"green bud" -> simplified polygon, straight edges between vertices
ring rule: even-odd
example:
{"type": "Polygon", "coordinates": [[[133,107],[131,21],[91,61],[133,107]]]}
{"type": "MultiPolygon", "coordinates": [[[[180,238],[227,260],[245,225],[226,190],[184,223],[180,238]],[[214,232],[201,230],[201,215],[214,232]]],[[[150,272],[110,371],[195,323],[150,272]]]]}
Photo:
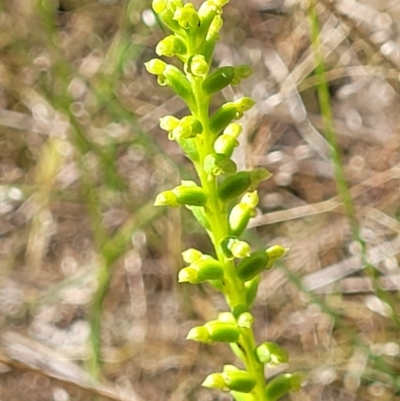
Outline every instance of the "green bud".
{"type": "Polygon", "coordinates": [[[209,334],[209,338],[213,341],[218,342],[225,342],[230,343],[238,341],[240,335],[240,331],[235,323],[223,322],[217,320],[208,321],[204,326],[207,330],[209,334]]]}
{"type": "Polygon", "coordinates": [[[247,305],[239,304],[235,305],[234,305],[232,309],[232,313],[235,317],[237,319],[242,314],[249,311],[249,309],[247,305]]]}
{"type": "Polygon", "coordinates": [[[230,158],[223,154],[212,153],[208,155],[204,158],[204,171],[209,174],[211,174],[215,176],[223,174],[231,174],[236,172],[237,166],[230,158]]]}
{"type": "Polygon", "coordinates": [[[209,67],[209,66],[203,55],[194,55],[189,62],[189,69],[192,74],[196,76],[204,76],[208,73],[209,67]]]}
{"type": "Polygon", "coordinates": [[[202,87],[204,92],[208,95],[212,95],[220,91],[229,85],[230,85],[234,77],[234,67],[223,67],[219,68],[207,77],[203,83],[202,87]]]}
{"type": "Polygon", "coordinates": [[[246,205],[253,209],[257,206],[259,201],[259,197],[257,191],[251,191],[253,192],[249,192],[244,195],[241,200],[241,203],[246,205]]]}
{"type": "Polygon", "coordinates": [[[258,202],[258,196],[257,191],[252,191],[254,192],[247,193],[242,197],[241,202],[233,207],[229,215],[229,223],[230,233],[238,236],[242,234],[246,227],[251,217],[254,217],[256,213],[255,208],[258,202]]]}
{"type": "Polygon", "coordinates": [[[237,109],[237,105],[233,102],[226,103],[217,110],[211,118],[209,127],[211,132],[215,135],[219,135],[219,133],[223,131],[232,121],[232,120],[240,118],[242,116],[237,109]]]}
{"type": "Polygon", "coordinates": [[[276,260],[280,259],[287,253],[288,249],[283,247],[279,245],[275,245],[268,248],[267,248],[266,252],[269,257],[270,260],[273,264],[276,260]]]}
{"type": "Polygon", "coordinates": [[[218,314],[218,321],[225,322],[227,322],[231,323],[236,324],[236,320],[232,313],[230,312],[222,312],[218,314]]]}
{"type": "Polygon", "coordinates": [[[161,75],[164,71],[167,65],[165,62],[159,59],[153,59],[145,63],[144,64],[146,69],[150,74],[157,75],[161,75]]]}
{"type": "Polygon", "coordinates": [[[180,120],[175,117],[171,115],[168,115],[161,118],[160,119],[160,127],[164,130],[168,132],[170,132],[178,126],[180,122],[180,120]]]}
{"type": "Polygon", "coordinates": [[[189,182],[182,181],[182,185],[175,187],[172,191],[176,196],[177,202],[181,205],[204,206],[207,201],[207,197],[203,189],[195,184],[193,185],[189,184],[189,182]]]}
{"type": "Polygon", "coordinates": [[[195,118],[191,115],[182,118],[178,124],[173,130],[170,134],[170,138],[177,140],[186,139],[195,137],[203,131],[203,127],[199,120],[195,118]]]}
{"type": "Polygon", "coordinates": [[[194,101],[191,85],[183,72],[176,67],[172,65],[166,65],[162,73],[159,77],[159,85],[167,85],[173,89],[176,94],[184,99],[188,105],[191,105],[194,101]]]}
{"type": "Polygon", "coordinates": [[[214,149],[217,153],[224,154],[228,157],[232,156],[234,148],[238,146],[239,142],[236,140],[242,131],[242,126],[238,123],[232,123],[227,126],[222,135],[217,138],[214,143],[214,149]]]}
{"type": "Polygon", "coordinates": [[[197,326],[192,328],[189,332],[186,337],[186,339],[198,342],[200,342],[208,344],[212,343],[212,341],[209,337],[209,334],[207,329],[203,326],[197,326]]]}
{"type": "Polygon", "coordinates": [[[220,241],[220,245],[226,257],[230,259],[237,258],[242,258],[250,255],[251,250],[250,246],[246,241],[242,241],[237,237],[228,236],[224,238],[220,241]]]}
{"type": "Polygon", "coordinates": [[[222,372],[222,377],[227,388],[236,391],[240,392],[247,393],[251,392],[254,387],[256,383],[256,378],[247,371],[239,370],[224,370],[223,374],[222,372]]]}
{"type": "Polygon", "coordinates": [[[163,39],[157,44],[156,49],[156,54],[160,56],[172,57],[178,55],[186,53],[186,47],[183,41],[175,35],[169,35],[163,39]]]}
{"type": "Polygon", "coordinates": [[[250,329],[252,326],[254,322],[254,318],[252,314],[249,312],[243,312],[239,317],[237,323],[239,328],[245,328],[250,329]]]}
{"type": "Polygon", "coordinates": [[[226,202],[234,199],[242,194],[248,189],[251,184],[251,175],[248,171],[243,171],[226,177],[225,179],[219,186],[217,192],[219,199],[226,202]]]}
{"type": "Polygon", "coordinates": [[[181,253],[182,257],[185,262],[190,264],[200,259],[203,255],[203,253],[198,250],[193,248],[189,248],[181,253]]]}
{"type": "Polygon", "coordinates": [[[218,389],[222,390],[226,390],[227,389],[225,385],[224,378],[223,380],[222,374],[218,373],[215,373],[208,375],[202,383],[201,385],[208,388],[218,389]]]}
{"type": "Polygon", "coordinates": [[[195,28],[198,27],[199,23],[199,16],[192,3],[188,3],[183,6],[185,7],[177,8],[175,12],[173,19],[177,21],[180,26],[185,29],[195,28]]]}
{"type": "Polygon", "coordinates": [[[164,191],[158,194],[155,200],[154,205],[155,206],[166,206],[177,207],[180,205],[176,195],[173,191],[169,190],[168,191],[164,191]]]}
{"type": "Polygon", "coordinates": [[[264,250],[260,250],[253,253],[248,257],[242,259],[238,265],[237,264],[236,271],[237,275],[242,281],[246,281],[250,280],[256,276],[263,271],[266,267],[269,259],[268,256],[264,250]]]}
{"type": "Polygon", "coordinates": [[[206,41],[209,42],[214,42],[219,39],[219,33],[223,25],[223,20],[220,15],[215,15],[211,23],[206,36],[206,41]]]}
{"type": "Polygon", "coordinates": [[[296,373],[292,374],[287,373],[276,377],[271,380],[266,386],[264,391],[265,397],[268,401],[276,401],[278,400],[289,392],[293,392],[299,390],[301,386],[301,379],[300,375],[296,373]]]}
{"type": "Polygon", "coordinates": [[[234,67],[234,77],[232,83],[234,85],[236,85],[240,83],[241,81],[242,80],[250,77],[253,73],[253,71],[251,67],[247,65],[241,65],[234,67]]]}
{"type": "Polygon", "coordinates": [[[237,123],[231,123],[233,124],[229,124],[224,131],[223,134],[227,135],[235,139],[237,139],[242,132],[243,130],[241,124],[237,123]]]}
{"type": "Polygon", "coordinates": [[[202,282],[208,280],[219,280],[223,279],[224,273],[224,265],[219,261],[215,259],[208,255],[202,255],[199,259],[194,262],[189,266],[196,269],[198,273],[198,279],[202,282]]]}
{"type": "Polygon", "coordinates": [[[167,9],[167,0],[153,0],[152,5],[152,7],[154,11],[156,14],[160,14],[162,12],[167,9]]]}
{"type": "Polygon", "coordinates": [[[238,239],[231,239],[228,244],[228,248],[231,252],[234,258],[243,258],[250,255],[251,249],[250,245],[246,242],[238,239]]]}
{"type": "Polygon", "coordinates": [[[244,97],[239,99],[234,102],[237,107],[237,110],[241,112],[242,112],[246,111],[250,109],[255,105],[255,101],[252,99],[248,97],[244,97]]]}
{"type": "Polygon", "coordinates": [[[235,147],[239,146],[239,142],[235,139],[225,134],[223,134],[218,137],[214,143],[214,148],[215,152],[219,154],[223,154],[230,158],[232,155],[235,147]]]}
{"type": "Polygon", "coordinates": [[[265,364],[278,365],[284,363],[288,363],[289,359],[288,353],[278,345],[272,342],[265,342],[256,347],[255,354],[259,362],[265,364]]]}
{"type": "Polygon", "coordinates": [[[197,284],[201,282],[201,281],[198,276],[198,272],[195,268],[189,267],[185,267],[180,270],[178,274],[178,281],[179,283],[183,283],[187,282],[193,284],[197,284]]]}
{"type": "Polygon", "coordinates": [[[255,300],[257,296],[258,288],[260,281],[260,277],[258,274],[257,276],[250,280],[244,283],[246,295],[246,299],[248,307],[251,307],[255,300]]]}

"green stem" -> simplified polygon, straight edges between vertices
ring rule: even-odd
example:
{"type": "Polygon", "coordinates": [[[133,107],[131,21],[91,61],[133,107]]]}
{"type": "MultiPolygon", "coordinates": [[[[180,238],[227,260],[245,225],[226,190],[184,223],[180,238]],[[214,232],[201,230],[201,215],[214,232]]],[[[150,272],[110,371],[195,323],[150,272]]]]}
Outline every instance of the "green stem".
{"type": "MultiPolygon", "coordinates": [[[[202,91],[202,79],[189,74],[187,75],[192,84],[192,88],[195,98],[195,106],[191,111],[193,116],[200,121],[203,127],[203,133],[197,137],[197,142],[199,157],[199,162],[195,166],[203,188],[207,194],[208,200],[205,207],[205,211],[210,227],[209,235],[214,247],[218,259],[224,264],[225,268],[223,287],[223,291],[228,304],[233,314],[238,307],[247,305],[244,283],[237,277],[233,261],[227,258],[224,253],[221,246],[221,241],[229,235],[228,218],[228,203],[220,200],[217,195],[217,180],[215,176],[204,171],[204,160],[207,155],[214,152],[213,145],[214,139],[209,127],[209,108],[210,102],[204,100],[210,98],[202,91]]],[[[255,357],[254,352],[256,345],[253,330],[244,327],[241,331],[241,336],[239,343],[244,355],[243,362],[248,372],[252,374],[257,380],[256,385],[252,392],[255,401],[263,401],[265,384],[264,365],[258,362],[255,357]]]]}

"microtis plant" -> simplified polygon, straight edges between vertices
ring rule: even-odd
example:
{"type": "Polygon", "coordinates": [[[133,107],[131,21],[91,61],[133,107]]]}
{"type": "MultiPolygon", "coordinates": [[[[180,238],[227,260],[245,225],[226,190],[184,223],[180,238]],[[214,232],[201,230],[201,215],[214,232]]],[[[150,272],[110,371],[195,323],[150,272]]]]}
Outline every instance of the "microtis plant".
{"type": "Polygon", "coordinates": [[[179,272],[178,279],[180,283],[207,283],[223,294],[230,310],[220,313],[217,318],[190,330],[186,338],[207,344],[228,343],[239,361],[240,367],[226,364],[220,372],[209,374],[201,385],[230,392],[236,401],[276,401],[287,393],[300,387],[299,374],[282,374],[266,382],[263,367],[288,362],[288,354],[276,344],[271,342],[256,343],[252,327],[254,319],[250,309],[256,297],[261,274],[272,267],[275,261],[283,256],[286,250],[278,245],[254,251],[241,237],[255,211],[258,201],[257,186],[271,174],[261,167],[250,171],[237,171],[237,167],[231,157],[243,128],[236,121],[255,104],[251,98],[245,97],[224,104],[210,115],[210,104],[214,95],[229,85],[234,85],[251,75],[251,68],[245,65],[211,68],[213,53],[223,22],[221,17],[222,9],[230,0],[206,0],[197,11],[193,4],[177,0],[154,0],[152,6],[159,19],[173,32],[158,43],[155,53],[164,57],[176,57],[180,62],[181,68],[155,58],[145,64],[147,71],[156,76],[160,85],[167,85],[185,102],[190,113],[181,119],[169,115],[161,118],[160,125],[168,134],[168,138],[177,142],[185,154],[193,163],[198,175],[198,181],[183,181],[175,188],[160,193],[155,200],[155,206],[184,206],[189,209],[208,234],[215,250],[215,255],[207,255],[196,249],[188,249],[181,254],[186,265],[179,272]]]}

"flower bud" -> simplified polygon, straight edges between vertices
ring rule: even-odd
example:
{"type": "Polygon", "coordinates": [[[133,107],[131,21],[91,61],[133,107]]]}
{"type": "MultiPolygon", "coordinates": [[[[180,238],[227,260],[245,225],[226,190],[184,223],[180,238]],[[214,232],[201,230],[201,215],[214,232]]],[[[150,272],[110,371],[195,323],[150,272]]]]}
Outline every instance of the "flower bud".
{"type": "Polygon", "coordinates": [[[190,264],[200,259],[203,255],[203,253],[198,250],[193,248],[189,248],[181,253],[182,257],[185,262],[190,264]]]}
{"type": "Polygon", "coordinates": [[[268,248],[267,248],[266,252],[269,257],[270,261],[273,263],[277,260],[281,258],[287,253],[288,249],[283,247],[279,245],[275,245],[268,248]]]}
{"type": "Polygon", "coordinates": [[[288,363],[289,359],[288,353],[278,345],[272,342],[264,342],[257,347],[255,351],[256,356],[259,362],[264,364],[279,365],[277,364],[288,363]]]}
{"type": "Polygon", "coordinates": [[[156,49],[156,54],[160,56],[172,57],[178,55],[186,53],[186,47],[183,41],[175,35],[169,35],[163,39],[157,44],[156,49]]]}
{"type": "Polygon", "coordinates": [[[155,206],[167,206],[176,207],[180,206],[179,201],[178,203],[177,196],[170,190],[166,191],[164,191],[158,194],[155,200],[154,205],[155,206]]]}
{"type": "Polygon", "coordinates": [[[234,199],[246,191],[251,184],[251,177],[250,173],[246,171],[242,171],[227,177],[225,179],[219,186],[217,192],[219,199],[226,202],[234,199]]]}
{"type": "Polygon", "coordinates": [[[238,113],[237,106],[234,102],[227,102],[217,110],[211,118],[209,127],[211,132],[215,135],[217,135],[225,129],[232,121],[232,120],[240,118],[242,116],[238,113]]]}
{"type": "Polygon", "coordinates": [[[293,392],[299,390],[301,386],[301,379],[300,375],[296,373],[292,374],[287,373],[276,377],[271,380],[266,386],[264,391],[265,397],[268,401],[276,401],[278,400],[289,392],[293,392]]]}
{"type": "Polygon", "coordinates": [[[232,174],[236,172],[237,168],[236,164],[228,157],[222,154],[213,153],[208,155],[204,158],[204,164],[203,168],[206,173],[211,174],[215,176],[223,174],[232,174]]]}
{"type": "Polygon", "coordinates": [[[243,281],[247,281],[253,278],[263,271],[266,267],[269,259],[268,256],[264,250],[258,250],[260,251],[253,252],[250,256],[243,259],[240,262],[237,266],[236,269],[237,276],[243,281]]]}
{"type": "Polygon", "coordinates": [[[234,77],[234,67],[223,67],[219,68],[207,77],[203,83],[202,87],[204,92],[208,95],[212,95],[220,91],[229,85],[230,85],[234,77]]]}
{"type": "Polygon", "coordinates": [[[198,279],[201,282],[208,280],[219,280],[223,279],[224,273],[224,265],[219,261],[207,255],[202,255],[201,257],[190,265],[190,267],[197,269],[198,279]]]}
{"type": "Polygon", "coordinates": [[[204,76],[208,73],[209,67],[209,66],[203,55],[194,55],[189,62],[189,69],[192,74],[196,76],[204,76]]]}
{"type": "Polygon", "coordinates": [[[194,101],[191,85],[183,72],[176,67],[172,65],[166,65],[162,73],[159,77],[159,85],[167,85],[173,89],[176,94],[186,101],[188,105],[192,104],[194,101]]]}
{"type": "Polygon", "coordinates": [[[225,342],[229,343],[238,341],[240,335],[240,331],[235,323],[223,322],[217,320],[213,320],[208,322],[203,326],[207,329],[210,339],[216,342],[225,342]]]}
{"type": "Polygon", "coordinates": [[[236,324],[236,320],[232,313],[230,312],[222,312],[218,314],[218,321],[225,322],[227,322],[231,323],[236,324]]]}
{"type": "Polygon", "coordinates": [[[240,315],[239,315],[237,323],[239,328],[245,328],[250,329],[252,326],[254,322],[254,318],[252,314],[249,312],[245,312],[240,315]]]}
{"type": "Polygon", "coordinates": [[[240,315],[249,311],[249,309],[247,305],[239,304],[235,304],[232,309],[232,313],[237,320],[240,315]]]}
{"type": "Polygon", "coordinates": [[[157,75],[161,75],[164,71],[167,65],[165,62],[159,59],[153,59],[145,63],[144,64],[146,69],[150,74],[157,75]]]}
{"type": "Polygon", "coordinates": [[[230,259],[235,258],[242,258],[250,255],[251,250],[250,245],[246,242],[241,240],[236,237],[226,237],[221,240],[220,244],[223,251],[226,257],[230,259]]]}
{"type": "Polygon", "coordinates": [[[176,9],[173,19],[177,21],[180,26],[185,29],[196,28],[199,24],[199,16],[192,3],[188,3],[181,7],[176,9]]]}
{"type": "Polygon", "coordinates": [[[245,194],[241,199],[241,203],[246,205],[253,209],[257,206],[259,201],[259,197],[257,191],[253,191],[245,194]]]}
{"type": "Polygon", "coordinates": [[[248,97],[244,97],[239,99],[234,102],[237,107],[237,110],[241,112],[242,112],[246,111],[250,109],[255,105],[255,101],[252,99],[248,97]]]}
{"type": "Polygon", "coordinates": [[[152,5],[152,7],[154,11],[156,14],[160,14],[162,12],[167,9],[167,0],[153,0],[152,5]]]}
{"type": "Polygon", "coordinates": [[[229,241],[228,248],[232,254],[234,258],[243,258],[250,255],[251,249],[250,245],[247,242],[236,239],[232,239],[229,241]]]}
{"type": "Polygon", "coordinates": [[[214,42],[219,39],[219,33],[223,25],[223,21],[220,15],[215,15],[215,16],[212,21],[208,30],[205,41],[208,42],[214,42]]]}
{"type": "Polygon", "coordinates": [[[178,274],[178,281],[179,283],[183,283],[187,282],[193,284],[197,284],[201,282],[198,277],[198,272],[195,268],[189,267],[185,267],[180,270],[178,274]]]}
{"type": "Polygon", "coordinates": [[[208,375],[202,383],[201,385],[208,388],[218,389],[222,390],[226,390],[228,388],[226,388],[224,380],[221,373],[215,373],[208,375]]]}
{"type": "Polygon", "coordinates": [[[251,67],[247,65],[240,65],[235,67],[234,68],[234,77],[232,83],[234,85],[235,85],[239,84],[241,80],[248,78],[253,74],[253,71],[251,67]]]}
{"type": "Polygon", "coordinates": [[[258,202],[258,196],[257,191],[253,191],[253,192],[245,194],[242,198],[240,203],[234,206],[231,211],[229,215],[229,225],[230,233],[237,236],[241,235],[245,229],[251,217],[254,217],[256,213],[255,208],[258,202]]]}
{"type": "Polygon", "coordinates": [[[222,377],[227,388],[236,391],[245,393],[249,393],[254,387],[256,383],[255,377],[246,371],[234,369],[227,369],[227,364],[222,373],[222,377]]]}
{"type": "Polygon", "coordinates": [[[189,185],[184,181],[182,181],[182,185],[175,187],[172,191],[176,196],[177,202],[181,205],[204,206],[207,201],[207,196],[202,188],[195,185],[189,185]]]}
{"type": "Polygon", "coordinates": [[[164,130],[168,132],[170,132],[176,128],[179,125],[180,121],[180,120],[175,117],[171,115],[166,115],[168,116],[161,117],[160,120],[160,127],[164,130]]]}
{"type": "Polygon", "coordinates": [[[242,126],[238,123],[230,123],[226,128],[220,136],[215,140],[214,145],[214,149],[217,153],[224,154],[228,157],[232,156],[234,148],[240,144],[237,139],[242,131],[242,126]]]}
{"type": "Polygon", "coordinates": [[[186,337],[186,339],[198,342],[206,343],[209,344],[213,341],[209,338],[209,334],[207,329],[203,326],[196,326],[191,329],[188,333],[186,337]]]}
{"type": "Polygon", "coordinates": [[[191,115],[182,118],[179,122],[177,126],[169,133],[169,138],[178,141],[182,139],[194,138],[203,131],[203,127],[199,120],[195,118],[191,115]]]}

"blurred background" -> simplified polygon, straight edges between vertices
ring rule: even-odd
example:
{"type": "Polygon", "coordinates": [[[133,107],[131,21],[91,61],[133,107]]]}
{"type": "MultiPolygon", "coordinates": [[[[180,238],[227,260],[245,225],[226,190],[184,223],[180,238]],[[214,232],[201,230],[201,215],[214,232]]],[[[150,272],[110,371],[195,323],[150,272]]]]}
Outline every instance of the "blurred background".
{"type": "MultiPolygon", "coordinates": [[[[0,0],[0,401],[62,401],[111,400],[138,401],[228,401],[231,396],[201,388],[203,377],[235,359],[224,345],[204,346],[184,340],[189,329],[227,309],[222,297],[206,286],[176,285],[177,272],[182,266],[181,251],[191,246],[211,252],[211,244],[187,210],[152,207],[155,194],[195,175],[191,165],[158,126],[158,118],[166,114],[185,115],[185,105],[144,70],[143,63],[154,57],[155,44],[166,34],[152,13],[150,0],[0,0]]],[[[278,243],[291,249],[284,261],[264,275],[255,307],[257,339],[276,342],[288,350],[292,360],[282,370],[303,372],[306,378],[302,390],[284,399],[297,401],[332,400],[400,400],[400,344],[399,339],[400,163],[400,3],[396,0],[321,0],[315,9],[320,25],[317,42],[310,40],[309,1],[300,0],[232,0],[224,9],[225,22],[215,56],[214,66],[248,63],[254,68],[254,75],[236,87],[227,89],[215,99],[216,105],[243,95],[253,97],[258,103],[242,120],[245,129],[234,157],[241,170],[263,165],[275,175],[261,185],[259,210],[246,239],[255,247],[278,243]],[[321,112],[318,90],[321,85],[313,50],[317,49],[326,66],[324,77],[332,114],[321,112]],[[349,192],[340,182],[341,173],[347,178],[349,192]],[[330,136],[324,133],[331,123],[330,136]]]]}

